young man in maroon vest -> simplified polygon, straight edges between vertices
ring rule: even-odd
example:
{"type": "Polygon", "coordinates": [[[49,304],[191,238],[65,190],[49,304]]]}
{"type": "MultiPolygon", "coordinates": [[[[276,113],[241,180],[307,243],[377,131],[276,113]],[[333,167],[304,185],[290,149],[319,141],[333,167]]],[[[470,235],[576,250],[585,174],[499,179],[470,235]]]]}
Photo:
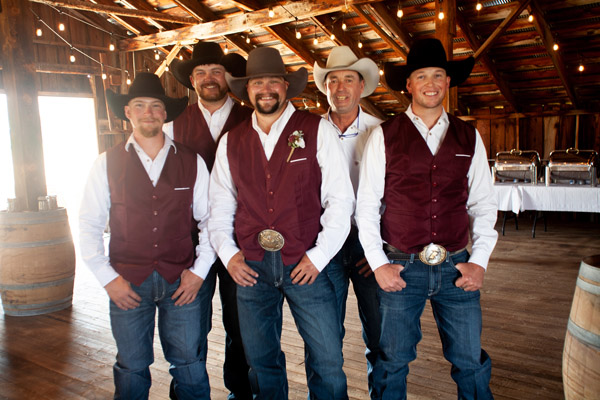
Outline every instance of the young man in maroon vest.
{"type": "MultiPolygon", "coordinates": [[[[251,116],[253,110],[233,101],[228,94],[228,88],[224,74],[228,72],[235,76],[242,76],[245,72],[246,61],[241,55],[233,53],[224,54],[219,44],[212,42],[199,42],[194,45],[192,59],[184,61],[174,60],[170,67],[177,80],[190,89],[194,89],[198,97],[198,102],[187,107],[185,111],[173,121],[173,140],[183,143],[202,156],[210,172],[213,165],[218,142],[223,134],[251,116]]],[[[236,297],[236,285],[219,259],[211,269],[219,276],[219,292],[222,304],[222,319],[226,334],[225,343],[225,358],[223,368],[224,386],[230,391],[229,400],[250,400],[252,395],[248,378],[248,367],[245,357],[239,327],[236,297]]]]}
{"type": "Polygon", "coordinates": [[[287,300],[305,345],[307,378],[311,399],[347,399],[346,378],[342,368],[342,345],[333,286],[323,271],[342,245],[349,231],[354,198],[347,169],[338,167],[345,163],[340,145],[332,125],[322,117],[294,109],[288,100],[300,94],[307,83],[307,71],[303,68],[289,74],[277,49],[263,47],[250,51],[245,77],[237,78],[227,75],[228,84],[234,94],[245,101],[250,101],[255,108],[251,119],[239,125],[223,137],[218,148],[210,186],[211,216],[209,227],[211,243],[236,283],[240,325],[246,356],[250,366],[250,382],[256,399],[286,399],[288,395],[285,360],[280,344],[283,300],[287,300]]]}
{"type": "Polygon", "coordinates": [[[473,58],[448,62],[441,42],[436,39],[427,39],[414,43],[403,66],[386,65],[386,80],[392,89],[409,91],[413,101],[406,112],[386,122],[374,130],[366,146],[361,167],[356,216],[360,240],[380,288],[380,308],[382,316],[381,359],[376,367],[378,380],[374,386],[378,399],[406,399],[406,380],[409,362],[416,358],[416,347],[421,337],[420,318],[428,298],[438,326],[445,358],[452,363],[452,378],[456,381],[459,399],[492,399],[489,383],[491,374],[491,360],[481,346],[480,338],[482,326],[479,290],[482,286],[485,270],[497,239],[494,227],[497,215],[495,196],[485,148],[478,132],[468,124],[445,112],[442,103],[449,88],[467,80],[474,63],[473,58]],[[472,240],[472,256],[464,248],[472,240]],[[386,208],[380,216],[381,205],[386,208]]]}
{"type": "Polygon", "coordinates": [[[164,122],[172,120],[186,108],[187,98],[176,99],[167,97],[158,76],[148,73],[139,73],[127,94],[119,95],[107,90],[107,101],[115,115],[131,122],[133,132],[129,139],[100,155],[91,172],[84,193],[80,215],[80,237],[82,257],[109,294],[111,325],[118,351],[114,367],[115,399],[147,399],[151,383],[149,366],[153,361],[153,344],[156,309],[158,309],[159,334],[166,359],[171,365],[174,395],[179,399],[210,399],[210,389],[206,367],[207,334],[210,328],[210,306],[215,281],[205,281],[215,257],[205,229],[208,217],[208,171],[202,159],[193,151],[171,140],[162,130],[164,122]],[[105,256],[103,233],[108,219],[110,230],[109,255],[105,256]],[[194,246],[190,233],[194,219],[198,222],[199,235],[198,245],[194,246]]]}
{"type": "MultiPolygon", "coordinates": [[[[370,95],[377,88],[380,78],[378,65],[369,58],[357,58],[348,46],[339,46],[332,49],[327,60],[326,66],[322,67],[315,63],[313,75],[317,88],[326,95],[330,106],[329,112],[324,115],[335,127],[342,146],[355,193],[358,188],[359,167],[366,142],[372,130],[384,121],[363,111],[360,105],[360,100],[370,95]]],[[[353,220],[351,231],[342,248],[332,260],[327,269],[327,273],[335,287],[343,339],[345,331],[344,327],[349,281],[352,281],[363,329],[363,338],[367,347],[366,352],[369,389],[372,393],[373,375],[373,368],[378,359],[381,318],[379,313],[378,286],[372,271],[367,263],[358,238],[358,230],[353,220]]]]}

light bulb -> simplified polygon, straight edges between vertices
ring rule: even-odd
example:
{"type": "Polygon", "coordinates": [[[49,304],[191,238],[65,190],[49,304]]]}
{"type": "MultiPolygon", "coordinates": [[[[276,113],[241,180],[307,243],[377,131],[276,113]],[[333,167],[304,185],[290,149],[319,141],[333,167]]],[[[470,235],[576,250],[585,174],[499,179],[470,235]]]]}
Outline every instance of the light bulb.
{"type": "Polygon", "coordinates": [[[248,35],[246,38],[246,43],[249,44],[250,42],[250,38],[248,35]]]}
{"type": "Polygon", "coordinates": [[[358,43],[358,47],[361,48],[363,47],[363,44],[360,40],[358,43]]]}
{"type": "Polygon", "coordinates": [[[74,63],[76,59],[74,55],[72,53],[70,56],[70,62],[73,63],[74,63]]]}
{"type": "Polygon", "coordinates": [[[532,17],[534,16],[530,14],[528,18],[529,23],[530,22],[533,22],[534,17],[532,17]]]}
{"type": "Polygon", "coordinates": [[[585,68],[584,68],[583,64],[580,64],[578,70],[581,72],[583,72],[585,68]]]}
{"type": "Polygon", "coordinates": [[[268,13],[269,17],[272,18],[273,18],[275,14],[273,9],[274,8],[270,7],[268,13]]]}
{"type": "Polygon", "coordinates": [[[300,32],[298,31],[296,31],[296,37],[297,39],[301,39],[301,37],[302,37],[300,32]]]}
{"type": "Polygon", "coordinates": [[[36,31],[36,35],[39,37],[41,37],[43,33],[41,28],[37,28],[36,31]]]}
{"type": "Polygon", "coordinates": [[[317,99],[316,106],[318,109],[321,105],[319,101],[317,99]]]}
{"type": "Polygon", "coordinates": [[[116,50],[115,49],[115,46],[112,42],[109,46],[109,50],[112,51],[116,50]]]}
{"type": "Polygon", "coordinates": [[[160,56],[157,51],[155,54],[155,60],[159,60],[160,58],[160,56]]]}
{"type": "Polygon", "coordinates": [[[59,31],[63,31],[65,30],[65,26],[64,23],[59,23],[59,27],[58,25],[59,31]]]}
{"type": "Polygon", "coordinates": [[[379,75],[382,76],[383,76],[384,72],[383,69],[379,69],[379,75]]]}
{"type": "Polygon", "coordinates": [[[553,50],[556,51],[559,49],[558,43],[557,45],[556,42],[553,46],[553,50]]]}
{"type": "Polygon", "coordinates": [[[228,54],[229,51],[227,45],[226,45],[224,49],[224,54],[228,54]]]}
{"type": "Polygon", "coordinates": [[[438,18],[441,20],[443,20],[445,17],[444,12],[442,11],[438,14],[438,18]]]}
{"type": "Polygon", "coordinates": [[[479,1],[476,5],[476,10],[479,11],[482,9],[482,5],[479,1]]]}
{"type": "Polygon", "coordinates": [[[397,16],[398,18],[402,18],[403,16],[403,11],[400,7],[397,11],[397,16]]]}
{"type": "Polygon", "coordinates": [[[165,71],[169,71],[169,66],[166,66],[165,69],[165,71]]]}
{"type": "Polygon", "coordinates": [[[344,32],[347,28],[347,24],[346,26],[345,21],[342,25],[342,30],[344,30],[344,32]]]}
{"type": "Polygon", "coordinates": [[[105,80],[107,79],[107,77],[106,73],[102,73],[102,79],[105,80]]]}
{"type": "Polygon", "coordinates": [[[129,85],[131,84],[131,79],[128,77],[126,81],[126,84],[129,85]]]}
{"type": "Polygon", "coordinates": [[[336,37],[335,36],[333,33],[330,35],[330,39],[333,41],[334,41],[336,37]]]}
{"type": "Polygon", "coordinates": [[[315,37],[313,41],[314,46],[315,45],[318,45],[318,39],[315,37]]]}

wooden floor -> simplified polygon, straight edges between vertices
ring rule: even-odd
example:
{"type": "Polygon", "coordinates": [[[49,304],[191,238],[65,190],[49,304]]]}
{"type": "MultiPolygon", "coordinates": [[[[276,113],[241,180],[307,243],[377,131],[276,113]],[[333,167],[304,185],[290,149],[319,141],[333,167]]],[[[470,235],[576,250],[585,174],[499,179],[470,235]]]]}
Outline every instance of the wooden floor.
{"type": "MultiPolygon", "coordinates": [[[[507,223],[506,236],[501,237],[492,258],[482,292],[483,322],[483,343],[493,362],[491,387],[496,399],[562,399],[561,361],[565,332],[580,261],[587,256],[600,253],[600,222],[590,220],[590,214],[573,215],[555,214],[549,217],[547,233],[538,227],[536,238],[531,238],[531,219],[526,215],[520,216],[518,232],[512,222],[507,223]]],[[[112,365],[115,354],[115,346],[110,332],[106,294],[85,268],[78,266],[73,305],[71,309],[37,317],[10,317],[0,313],[0,399],[106,399],[112,396],[112,365]]],[[[427,307],[422,318],[423,339],[419,346],[417,360],[410,365],[409,399],[456,399],[455,387],[449,376],[450,366],[443,358],[431,310],[427,307]]],[[[364,350],[354,296],[349,299],[344,352],[350,399],[367,399],[364,350]]],[[[291,399],[306,399],[302,343],[287,312],[282,341],[287,357],[291,399]]],[[[209,356],[208,367],[214,400],[226,399],[221,373],[224,334],[220,320],[220,303],[215,295],[213,329],[209,336],[209,356]]],[[[153,380],[150,399],[166,399],[170,380],[160,347],[156,339],[156,360],[152,368],[153,380]]]]}

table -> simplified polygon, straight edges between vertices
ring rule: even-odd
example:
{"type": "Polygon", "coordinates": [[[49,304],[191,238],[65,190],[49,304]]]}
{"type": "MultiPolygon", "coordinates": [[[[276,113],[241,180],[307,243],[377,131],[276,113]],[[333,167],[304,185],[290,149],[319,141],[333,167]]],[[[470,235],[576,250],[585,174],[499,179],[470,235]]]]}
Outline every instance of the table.
{"type": "MultiPolygon", "coordinates": [[[[496,182],[494,186],[497,198],[499,210],[505,212],[510,211],[516,214],[525,210],[546,211],[589,212],[596,213],[600,213],[600,187],[595,187],[580,185],[565,185],[553,184],[549,186],[523,183],[500,183],[496,182]]],[[[537,213],[535,214],[532,232],[532,236],[535,237],[535,228],[537,220],[537,213]]],[[[502,232],[504,235],[504,227],[506,220],[506,215],[505,213],[502,228],[502,232]]]]}

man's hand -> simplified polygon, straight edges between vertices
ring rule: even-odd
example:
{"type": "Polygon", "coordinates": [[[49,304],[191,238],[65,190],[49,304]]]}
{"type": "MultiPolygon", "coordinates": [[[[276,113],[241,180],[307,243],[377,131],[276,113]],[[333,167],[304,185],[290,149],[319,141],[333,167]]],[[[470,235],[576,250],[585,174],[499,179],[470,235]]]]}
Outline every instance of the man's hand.
{"type": "Polygon", "coordinates": [[[187,269],[184,269],[180,277],[181,278],[179,287],[174,293],[171,298],[173,300],[177,299],[174,304],[177,306],[181,306],[193,302],[197,296],[197,294],[203,284],[204,280],[187,269]]]}
{"type": "Polygon", "coordinates": [[[291,272],[292,283],[300,285],[315,283],[314,282],[320,271],[316,268],[307,255],[305,254],[300,261],[296,266],[291,272]]]}
{"type": "Polygon", "coordinates": [[[370,277],[373,273],[373,272],[369,265],[367,260],[365,256],[359,261],[357,262],[355,266],[356,268],[360,268],[359,271],[359,275],[360,275],[365,278],[370,277]]]}
{"type": "Polygon", "coordinates": [[[456,267],[460,272],[462,276],[457,279],[455,283],[456,286],[466,291],[474,291],[479,290],[482,286],[485,272],[484,268],[477,264],[468,262],[466,263],[460,263],[456,264],[456,267]]]}
{"type": "Polygon", "coordinates": [[[232,257],[228,263],[227,268],[228,272],[234,281],[239,285],[244,287],[253,286],[257,283],[258,273],[248,266],[245,261],[242,251],[240,251],[232,257]]]}
{"type": "Polygon", "coordinates": [[[129,310],[138,307],[141,301],[141,297],[131,288],[131,284],[120,275],[110,282],[104,287],[112,301],[122,310],[129,310]]]}
{"type": "Polygon", "coordinates": [[[389,263],[381,266],[374,271],[375,277],[381,289],[387,292],[396,292],[401,290],[406,287],[406,282],[400,277],[400,273],[404,268],[401,264],[393,264],[389,263]]]}

